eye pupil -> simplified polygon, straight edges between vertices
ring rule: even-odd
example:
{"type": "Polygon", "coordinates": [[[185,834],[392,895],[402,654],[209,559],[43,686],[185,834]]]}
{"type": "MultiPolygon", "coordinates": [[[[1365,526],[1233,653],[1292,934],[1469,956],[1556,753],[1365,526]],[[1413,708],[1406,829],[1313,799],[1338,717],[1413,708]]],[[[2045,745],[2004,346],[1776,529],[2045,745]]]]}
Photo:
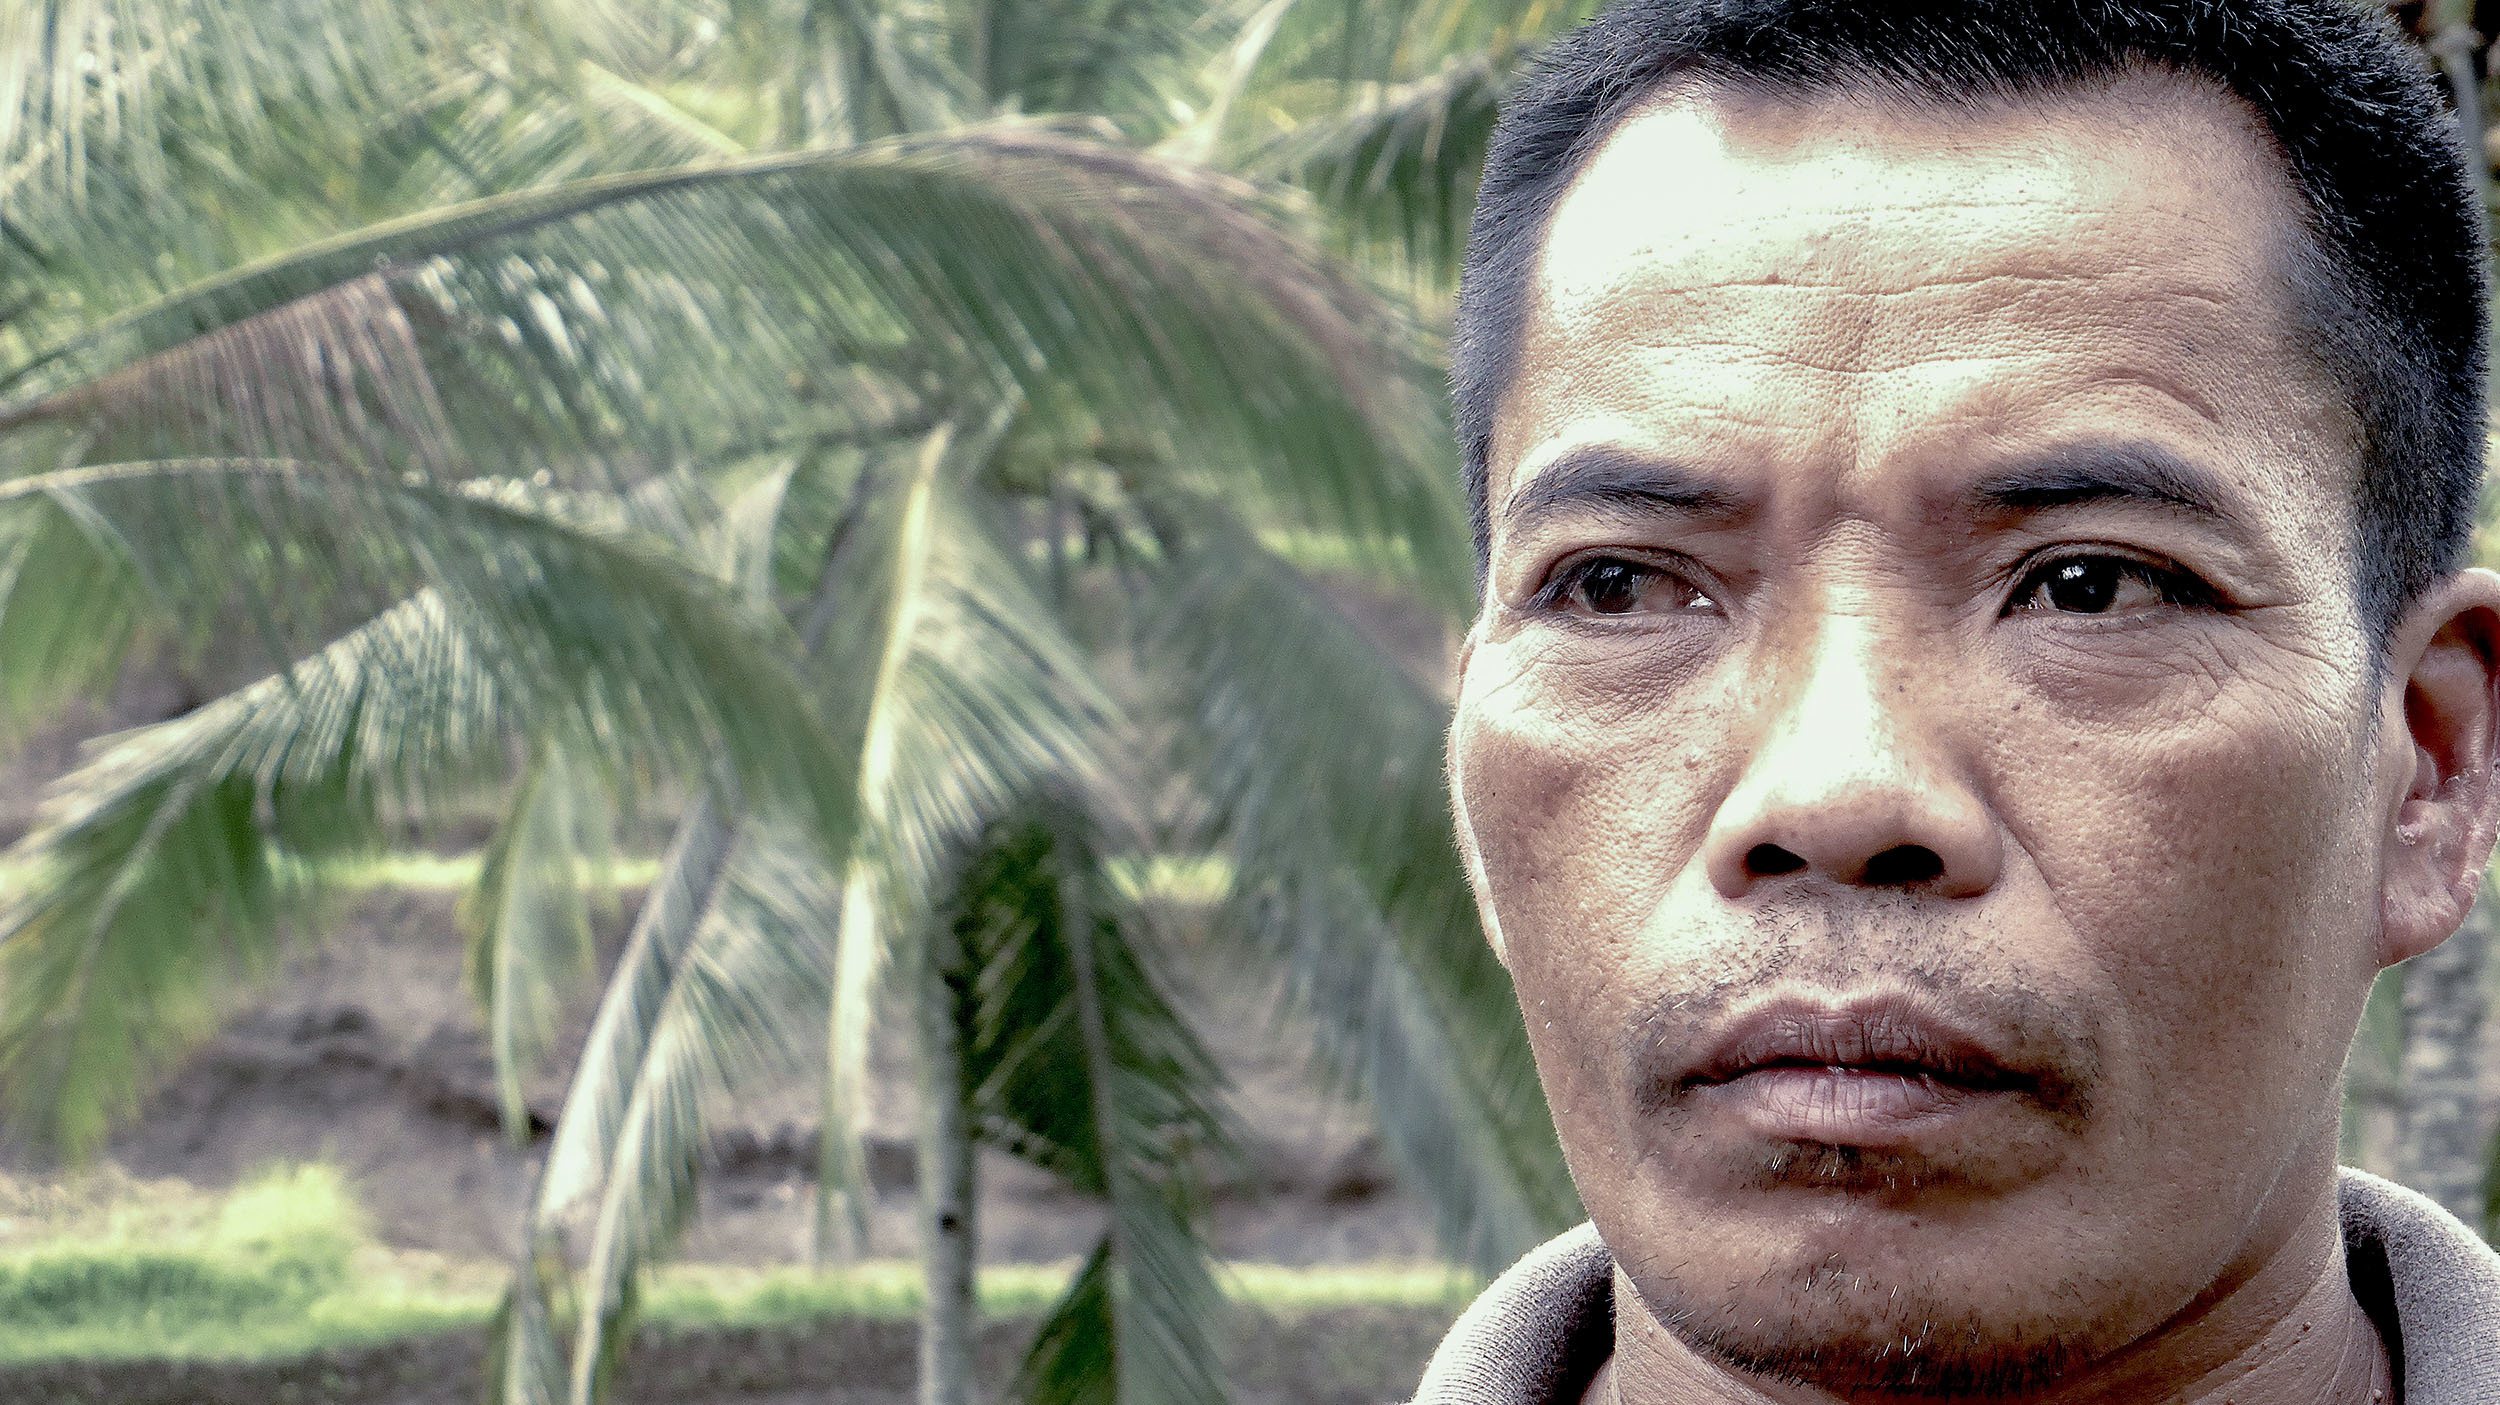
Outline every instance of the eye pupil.
{"type": "Polygon", "coordinates": [[[1623,614],[1635,610],[1640,603],[1645,572],[1631,563],[1604,560],[1591,566],[1582,581],[1583,596],[1590,610],[1603,614],[1623,614]]]}
{"type": "Polygon", "coordinates": [[[2122,581],[2119,564],[2106,558],[2068,561],[2055,567],[2043,583],[2046,597],[2052,608],[2073,613],[2096,614],[2106,612],[2114,604],[2122,581]]]}

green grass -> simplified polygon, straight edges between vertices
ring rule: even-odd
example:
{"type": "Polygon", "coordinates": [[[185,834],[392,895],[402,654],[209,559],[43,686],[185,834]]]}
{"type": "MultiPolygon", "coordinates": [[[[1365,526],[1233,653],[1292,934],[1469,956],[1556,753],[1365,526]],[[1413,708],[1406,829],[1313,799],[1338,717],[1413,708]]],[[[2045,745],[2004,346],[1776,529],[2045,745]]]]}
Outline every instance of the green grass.
{"type": "Polygon", "coordinates": [[[223,1197],[187,1196],[162,1185],[84,1205],[71,1198],[47,1207],[33,1191],[12,1196],[9,1242],[0,1260],[0,1361],[82,1358],[272,1356],[461,1326],[483,1320],[479,1305],[491,1301],[475,1288],[458,1289],[373,1247],[356,1204],[336,1172],[322,1166],[276,1171],[223,1197]]]}
{"type": "MultiPolygon", "coordinates": [[[[224,1196],[204,1194],[173,1183],[101,1179],[86,1185],[0,1182],[0,1365],[66,1359],[281,1360],[423,1334],[484,1328],[501,1293],[503,1266],[386,1249],[373,1243],[349,1188],[334,1169],[314,1166],[278,1169],[224,1196]]],[[[920,1274],[909,1262],[871,1261],[829,1269],[675,1266],[658,1274],[645,1301],[648,1331],[792,1327],[836,1317],[909,1318],[921,1305],[920,1274]]],[[[1287,1316],[1365,1306],[1454,1312],[1477,1284],[1438,1266],[1383,1265],[1306,1269],[1249,1264],[1228,1270],[1236,1299],[1255,1310],[1287,1316]]],[[[999,1317],[1035,1314],[1057,1297],[1074,1265],[1030,1265],[986,1269],[980,1287],[984,1310],[999,1317]]]]}

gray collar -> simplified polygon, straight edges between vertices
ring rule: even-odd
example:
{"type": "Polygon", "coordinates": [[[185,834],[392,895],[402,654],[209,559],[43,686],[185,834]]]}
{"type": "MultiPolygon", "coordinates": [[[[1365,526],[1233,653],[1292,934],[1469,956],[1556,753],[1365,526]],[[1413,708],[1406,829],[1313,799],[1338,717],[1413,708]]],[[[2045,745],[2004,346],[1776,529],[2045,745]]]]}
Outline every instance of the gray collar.
{"type": "MultiPolygon", "coordinates": [[[[2492,1405],[2500,1400],[2500,1258],[2465,1226],[2422,1197],[2377,1177],[2347,1168],[2340,1180],[2341,1222],[2354,1289],[2386,1334],[2404,1405],[2492,1405]]],[[[1432,1359],[1413,1405],[1572,1405],[1612,1348],[1612,1260],[1593,1227],[1585,1224],[1531,1253],[1498,1279],[1461,1317],[1432,1359]]]]}

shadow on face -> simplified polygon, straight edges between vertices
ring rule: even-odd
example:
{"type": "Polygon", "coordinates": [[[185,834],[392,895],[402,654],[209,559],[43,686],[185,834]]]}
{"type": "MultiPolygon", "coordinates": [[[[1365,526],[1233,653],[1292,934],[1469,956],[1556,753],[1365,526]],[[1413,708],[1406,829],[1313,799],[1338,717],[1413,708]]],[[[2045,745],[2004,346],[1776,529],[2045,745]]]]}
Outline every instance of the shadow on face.
{"type": "Polygon", "coordinates": [[[1514,975],[1554,1116],[1584,1199],[1648,1312],[1693,1347],[1750,1370],[1841,1383],[2017,1382],[2129,1344],[2284,1248],[2330,1196],[2338,1071],[2380,950],[2388,820],[2414,770],[2401,722],[2390,736],[2349,555],[2354,436],[2340,397],[2297,347],[2283,276],[2298,204],[2260,126],[2216,87],[2147,73],[1973,114],[1679,89],[1636,111],[1600,146],[1554,213],[1489,461],[1489,576],[1452,733],[1453,789],[1484,919],[1514,975]]]}

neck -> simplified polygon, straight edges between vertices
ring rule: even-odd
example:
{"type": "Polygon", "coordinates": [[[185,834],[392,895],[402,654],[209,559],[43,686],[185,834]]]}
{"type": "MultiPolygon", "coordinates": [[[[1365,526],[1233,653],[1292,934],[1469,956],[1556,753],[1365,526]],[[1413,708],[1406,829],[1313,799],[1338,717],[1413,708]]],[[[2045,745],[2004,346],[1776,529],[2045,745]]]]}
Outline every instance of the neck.
{"type": "MultiPolygon", "coordinates": [[[[2313,1227],[2227,1291],[2184,1311],[2135,1343],[2046,1390],[2013,1397],[1954,1396],[1958,1405],[2396,1405],[2390,1360],[2375,1327],[2351,1291],[2331,1207],[2313,1227]]],[[[1658,1323],[1618,1270],[1616,1294],[1616,1351],[1590,1389],[1583,1405],[1931,1405],[1936,1398],[1839,1392],[1755,1378],[1700,1356],[1658,1323]]]]}

